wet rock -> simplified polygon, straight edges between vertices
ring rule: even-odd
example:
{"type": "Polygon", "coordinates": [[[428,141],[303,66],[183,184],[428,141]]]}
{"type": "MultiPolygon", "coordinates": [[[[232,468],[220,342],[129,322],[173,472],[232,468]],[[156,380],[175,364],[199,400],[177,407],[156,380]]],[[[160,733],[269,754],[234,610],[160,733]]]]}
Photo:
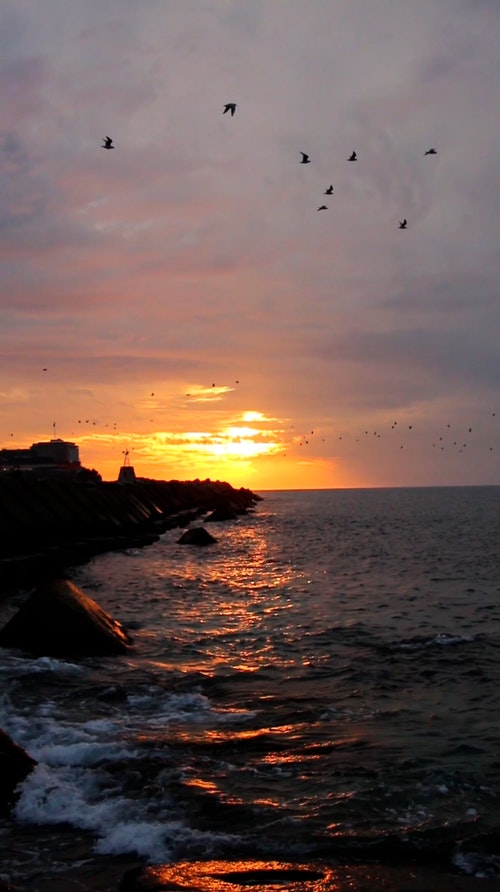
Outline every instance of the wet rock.
{"type": "Polygon", "coordinates": [[[228,505],[220,505],[206,518],[205,522],[223,522],[231,520],[235,520],[237,517],[237,513],[228,505]]]}
{"type": "Polygon", "coordinates": [[[177,889],[192,892],[272,892],[498,892],[498,878],[490,879],[462,876],[445,872],[429,871],[414,863],[408,865],[358,864],[333,865],[251,861],[232,862],[218,861],[189,862],[153,867],[137,867],[126,873],[119,886],[119,892],[172,892],[177,889]]]}
{"type": "Polygon", "coordinates": [[[135,868],[124,875],[119,887],[119,892],[165,892],[182,889],[198,892],[241,892],[245,888],[257,889],[261,892],[283,890],[300,892],[338,890],[337,885],[327,883],[333,873],[330,869],[307,865],[272,862],[250,861],[238,862],[208,861],[206,862],[183,862],[177,864],[135,868]]]}
{"type": "Polygon", "coordinates": [[[193,528],[186,530],[177,541],[180,544],[188,544],[200,546],[206,546],[217,542],[216,538],[212,536],[209,532],[202,527],[193,527],[193,528]]]}
{"type": "Polygon", "coordinates": [[[116,621],[94,601],[68,580],[57,579],[45,583],[35,590],[8,623],[0,631],[0,646],[17,648],[39,656],[68,657],[123,654],[128,653],[133,642],[122,625],[116,621]]]}
{"type": "MultiPolygon", "coordinates": [[[[18,784],[22,782],[38,763],[10,738],[4,731],[0,729],[0,809],[8,808],[13,802],[15,798],[15,790],[18,784]]],[[[0,883],[0,892],[2,888],[0,883]]]]}

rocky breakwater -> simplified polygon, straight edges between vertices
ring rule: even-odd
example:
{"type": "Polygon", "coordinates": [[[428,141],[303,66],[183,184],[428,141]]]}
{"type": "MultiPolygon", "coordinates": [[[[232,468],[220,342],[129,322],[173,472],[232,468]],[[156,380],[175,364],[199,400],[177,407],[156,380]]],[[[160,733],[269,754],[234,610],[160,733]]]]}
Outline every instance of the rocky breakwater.
{"type": "Polygon", "coordinates": [[[168,528],[186,526],[198,517],[217,510],[233,515],[242,514],[252,508],[259,497],[246,488],[235,489],[229,483],[209,480],[179,481],[159,481],[140,478],[132,483],[103,482],[90,485],[77,479],[66,480],[60,479],[37,480],[23,473],[5,473],[0,476],[0,597],[16,588],[20,588],[64,572],[66,568],[82,563],[101,552],[145,545],[154,541],[168,528]]]}

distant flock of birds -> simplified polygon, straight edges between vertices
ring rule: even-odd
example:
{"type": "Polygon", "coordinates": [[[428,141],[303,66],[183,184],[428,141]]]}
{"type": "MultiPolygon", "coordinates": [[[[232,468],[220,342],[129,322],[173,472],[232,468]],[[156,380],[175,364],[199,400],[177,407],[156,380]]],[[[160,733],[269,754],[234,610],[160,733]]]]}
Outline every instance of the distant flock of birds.
{"type": "MultiPolygon", "coordinates": [[[[445,429],[431,441],[433,448],[438,448],[442,451],[448,448],[454,448],[461,453],[471,441],[468,436],[474,432],[472,426],[456,428],[454,434],[451,423],[447,423],[445,429]],[[452,435],[459,438],[451,440],[452,435]]],[[[366,437],[379,439],[384,436],[384,431],[376,430],[370,431],[366,429],[357,434],[349,433],[339,433],[336,439],[345,443],[358,444],[366,437]]],[[[310,437],[314,436],[315,430],[299,435],[292,435],[289,447],[294,445],[299,447],[310,446],[310,437]]],[[[414,424],[400,425],[396,419],[391,425],[391,430],[399,432],[400,436],[403,436],[403,430],[412,431],[416,429],[414,424]]],[[[87,418],[88,419],[78,419],[78,425],[91,425],[98,428],[103,426],[99,421],[87,418]]],[[[113,421],[111,425],[106,423],[103,428],[111,428],[113,434],[121,435],[117,428],[117,422],[113,421]]],[[[494,452],[494,448],[491,444],[488,448],[490,452],[494,452]]],[[[155,392],[151,392],[148,397],[156,397],[155,392]]],[[[496,418],[496,412],[491,412],[491,418],[496,418]]],[[[404,450],[404,444],[400,443],[400,450],[404,450]]],[[[322,437],[322,443],[326,442],[327,437],[322,437]]],[[[210,387],[216,388],[215,381],[210,387]]],[[[192,393],[187,393],[186,397],[191,397],[192,393]]],[[[14,433],[10,433],[9,437],[14,437],[14,433]]],[[[151,423],[156,419],[149,418],[151,423]]],[[[239,379],[234,384],[239,385],[239,379]]],[[[70,436],[75,436],[73,431],[70,436]]],[[[292,432],[294,428],[292,424],[291,428],[292,432]]],[[[53,426],[55,432],[55,421],[53,426]]],[[[283,453],[285,458],[287,453],[283,453]]]]}
{"type": "MultiPolygon", "coordinates": [[[[232,118],[236,112],[237,104],[233,102],[225,104],[223,108],[223,115],[229,112],[232,118]]],[[[107,150],[114,149],[113,140],[110,136],[105,136],[101,147],[107,150]]],[[[300,151],[301,159],[300,164],[306,164],[311,163],[310,155],[300,151]]],[[[358,160],[357,152],[354,149],[351,154],[347,159],[350,163],[358,160]]],[[[402,221],[399,221],[399,229],[406,230],[408,225],[408,221],[405,217],[402,221]]],[[[433,147],[424,152],[424,156],[437,154],[437,149],[433,147]]],[[[325,195],[333,195],[333,183],[324,192],[325,195]]],[[[321,204],[316,211],[323,211],[328,210],[327,204],[321,204]]]]}
{"type": "MultiPolygon", "coordinates": [[[[223,108],[223,114],[229,113],[232,118],[236,112],[237,104],[233,102],[225,104],[223,108]]],[[[109,136],[105,136],[101,147],[106,150],[114,150],[113,138],[109,136]]],[[[310,155],[300,151],[301,159],[300,164],[307,164],[311,163],[310,155]]],[[[299,439],[298,446],[309,445],[308,434],[295,439],[299,439]]],[[[350,162],[355,162],[359,159],[357,153],[354,149],[351,154],[346,160],[350,162]]],[[[89,419],[79,419],[78,424],[91,424],[96,427],[97,422],[89,419]]],[[[328,196],[334,195],[333,183],[326,188],[324,194],[328,196]]],[[[399,229],[406,230],[409,223],[405,217],[399,224],[399,229]]],[[[437,155],[437,149],[433,147],[425,151],[424,155],[437,155]]],[[[316,210],[321,211],[328,210],[328,205],[322,204],[316,210]]],[[[373,436],[380,438],[381,434],[373,430],[373,436]]],[[[112,428],[115,433],[118,425],[115,421],[112,428]]],[[[467,443],[464,442],[459,448],[459,451],[466,447],[467,443]]],[[[395,429],[397,425],[397,420],[392,424],[392,429],[395,429]]],[[[452,445],[458,447],[458,441],[454,440],[452,445]]],[[[409,424],[407,429],[412,430],[413,425],[409,424]]],[[[369,431],[365,429],[364,436],[368,435],[369,431]]],[[[472,433],[472,428],[468,427],[468,433],[472,433]]],[[[443,441],[443,436],[439,436],[439,442],[443,441]]],[[[48,372],[45,366],[41,371],[48,372]]],[[[433,442],[433,447],[437,446],[437,442],[433,442]]],[[[311,430],[310,434],[314,435],[314,430],[311,430]]],[[[337,439],[342,440],[342,434],[337,439]]],[[[450,430],[450,423],[446,426],[450,430]]],[[[359,437],[355,440],[359,443],[359,437]]],[[[403,444],[399,447],[403,450],[403,444]]],[[[493,412],[492,417],[497,413],[493,412]]],[[[215,383],[211,385],[215,388],[215,383]]],[[[154,397],[154,392],[150,394],[154,397]]],[[[490,447],[490,452],[494,448],[490,447]]],[[[13,437],[12,432],[9,436],[13,437]]],[[[442,444],[441,449],[445,448],[442,444]]],[[[104,427],[108,427],[107,423],[104,427]]],[[[191,397],[191,394],[186,395],[191,397]]],[[[325,437],[322,441],[325,442],[325,437]]]]}
{"type": "MultiPolygon", "coordinates": [[[[302,157],[300,163],[303,164],[307,164],[311,162],[309,154],[300,151],[302,157]]],[[[357,152],[354,149],[351,154],[346,160],[350,162],[354,162],[358,160],[357,152]]],[[[407,228],[408,222],[406,218],[399,222],[399,229],[406,230],[407,228]]],[[[437,154],[437,148],[431,148],[424,152],[424,156],[437,154]]],[[[333,184],[330,184],[323,194],[328,195],[333,195],[333,184]]],[[[317,211],[323,211],[328,210],[328,206],[326,204],[322,204],[317,209],[317,211]]]]}
{"type": "MultiPolygon", "coordinates": [[[[452,426],[448,423],[443,431],[441,435],[435,437],[431,442],[433,448],[439,448],[442,452],[447,448],[455,448],[458,452],[462,452],[467,446],[470,439],[467,435],[472,434],[473,430],[472,425],[465,429],[462,428],[453,435],[461,439],[451,440],[452,432],[452,426]],[[467,441],[460,442],[465,436],[467,441]]],[[[337,440],[343,441],[359,443],[365,437],[371,435],[379,440],[384,434],[377,430],[371,432],[366,429],[357,436],[343,434],[339,434],[337,440]]],[[[295,437],[295,442],[301,447],[311,444],[309,438],[316,432],[312,429],[309,433],[295,437]]],[[[398,430],[402,437],[402,427],[396,420],[391,425],[391,430],[398,430]]],[[[408,424],[405,428],[409,431],[413,431],[416,427],[412,424],[408,424]]],[[[494,451],[494,447],[490,445],[489,449],[490,453],[494,451]]],[[[404,444],[400,443],[400,450],[404,450],[404,444]]],[[[492,419],[496,416],[496,412],[491,412],[492,419]]],[[[322,438],[322,442],[325,442],[325,438],[322,438]]]]}

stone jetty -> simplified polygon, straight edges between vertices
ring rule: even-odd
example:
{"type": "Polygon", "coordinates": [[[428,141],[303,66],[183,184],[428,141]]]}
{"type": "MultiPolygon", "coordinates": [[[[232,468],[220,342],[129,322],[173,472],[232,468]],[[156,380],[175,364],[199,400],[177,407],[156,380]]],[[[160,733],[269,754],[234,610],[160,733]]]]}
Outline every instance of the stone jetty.
{"type": "Polygon", "coordinates": [[[66,568],[83,563],[98,553],[146,545],[158,539],[161,533],[170,528],[187,526],[198,517],[217,510],[233,514],[245,514],[260,497],[245,488],[235,489],[229,483],[209,480],[177,481],[162,481],[140,478],[131,483],[105,482],[90,483],[76,480],[48,479],[38,480],[22,473],[2,473],[0,477],[0,597],[13,590],[63,573],[66,568]]]}

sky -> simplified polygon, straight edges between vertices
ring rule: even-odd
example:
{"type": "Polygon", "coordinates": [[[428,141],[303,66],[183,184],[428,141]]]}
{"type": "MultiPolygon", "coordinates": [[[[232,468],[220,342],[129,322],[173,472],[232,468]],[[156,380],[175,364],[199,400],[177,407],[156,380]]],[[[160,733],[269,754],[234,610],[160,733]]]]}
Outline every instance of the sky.
{"type": "Polygon", "coordinates": [[[313,488],[500,484],[499,118],[499,0],[42,0],[0,0],[0,447],[16,448],[56,437],[78,443],[82,464],[112,481],[126,459],[140,476],[161,479],[218,479],[255,490],[313,488]],[[105,135],[113,139],[114,150],[102,150],[105,135]],[[237,103],[234,115],[222,111],[229,102],[237,103]]]}

